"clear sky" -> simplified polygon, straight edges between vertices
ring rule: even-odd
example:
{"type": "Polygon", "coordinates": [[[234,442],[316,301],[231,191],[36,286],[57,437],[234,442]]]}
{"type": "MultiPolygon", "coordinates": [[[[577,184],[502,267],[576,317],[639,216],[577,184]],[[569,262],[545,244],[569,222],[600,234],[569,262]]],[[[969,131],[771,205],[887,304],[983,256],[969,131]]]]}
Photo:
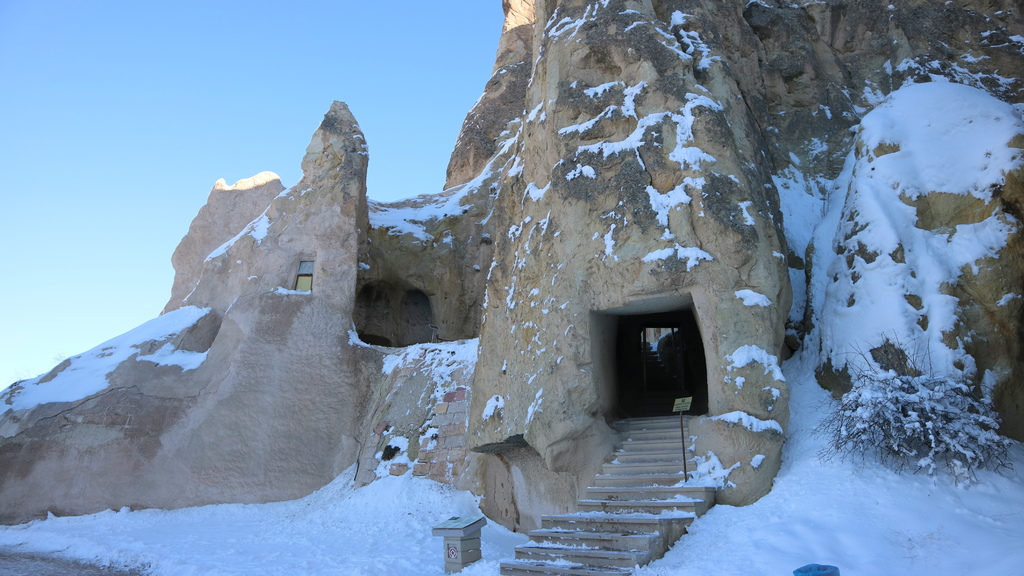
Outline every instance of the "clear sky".
{"type": "Polygon", "coordinates": [[[436,192],[443,188],[446,165],[463,118],[479,96],[491,72],[502,20],[501,0],[392,1],[388,2],[301,0],[286,3],[264,1],[0,0],[0,196],[3,210],[0,249],[0,387],[48,371],[61,357],[77,355],[158,315],[169,297],[173,275],[169,258],[219,177],[232,183],[265,170],[278,173],[286,186],[297,183],[306,144],[333,100],[347,101],[370,144],[369,195],[382,201],[436,192]]]}

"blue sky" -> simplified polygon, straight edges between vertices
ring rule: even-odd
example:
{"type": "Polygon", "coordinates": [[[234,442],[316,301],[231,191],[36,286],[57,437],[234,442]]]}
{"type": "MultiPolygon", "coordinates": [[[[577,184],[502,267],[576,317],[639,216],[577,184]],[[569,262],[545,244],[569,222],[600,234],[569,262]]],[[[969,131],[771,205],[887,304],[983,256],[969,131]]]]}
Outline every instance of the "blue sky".
{"type": "Polygon", "coordinates": [[[169,296],[173,273],[169,258],[218,177],[232,183],[267,169],[279,174],[286,186],[297,182],[305,146],[334,99],[348,102],[370,145],[369,196],[385,200],[441,191],[447,162],[462,121],[490,76],[502,21],[501,0],[350,2],[181,1],[177,2],[0,0],[0,173],[5,223],[0,229],[0,386],[47,371],[59,357],[79,354],[158,315],[169,296]]]}

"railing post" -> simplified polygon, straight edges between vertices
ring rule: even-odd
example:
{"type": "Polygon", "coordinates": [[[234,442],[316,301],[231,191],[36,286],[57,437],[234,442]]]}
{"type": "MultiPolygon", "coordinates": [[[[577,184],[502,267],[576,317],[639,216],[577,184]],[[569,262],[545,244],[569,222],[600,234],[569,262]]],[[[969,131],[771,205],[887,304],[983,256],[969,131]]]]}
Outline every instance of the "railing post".
{"type": "Polygon", "coordinates": [[[683,412],[680,412],[680,424],[682,444],[683,461],[684,477],[685,480],[688,480],[687,459],[686,448],[687,440],[684,422],[684,417],[683,412]]]}

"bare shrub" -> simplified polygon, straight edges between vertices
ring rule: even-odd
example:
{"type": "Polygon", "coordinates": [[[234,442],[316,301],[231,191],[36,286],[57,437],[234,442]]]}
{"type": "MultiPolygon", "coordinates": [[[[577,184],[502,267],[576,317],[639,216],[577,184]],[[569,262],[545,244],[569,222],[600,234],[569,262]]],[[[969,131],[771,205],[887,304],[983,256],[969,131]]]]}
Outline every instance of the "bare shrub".
{"type": "Polygon", "coordinates": [[[928,373],[897,344],[887,340],[878,348],[887,351],[887,359],[899,358],[899,362],[876,362],[883,368],[859,370],[853,374],[853,388],[843,396],[837,409],[823,420],[817,432],[828,438],[828,445],[821,454],[825,459],[838,455],[843,458],[856,454],[875,453],[883,463],[897,470],[912,469],[933,474],[943,465],[957,482],[974,482],[976,469],[1006,467],[1010,440],[997,434],[1000,422],[988,395],[970,382],[965,375],[939,376],[928,373]]]}

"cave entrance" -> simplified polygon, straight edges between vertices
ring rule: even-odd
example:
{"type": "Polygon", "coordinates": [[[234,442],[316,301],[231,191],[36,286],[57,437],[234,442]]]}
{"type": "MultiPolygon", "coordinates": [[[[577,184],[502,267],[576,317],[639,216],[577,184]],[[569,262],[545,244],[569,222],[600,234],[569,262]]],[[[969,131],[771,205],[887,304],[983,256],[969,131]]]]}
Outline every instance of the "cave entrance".
{"type": "Polygon", "coordinates": [[[369,344],[393,347],[401,347],[432,341],[435,330],[433,314],[429,296],[420,290],[410,289],[384,283],[376,283],[364,286],[357,295],[354,316],[356,330],[361,340],[369,344]]]}
{"type": "Polygon", "coordinates": [[[676,398],[692,397],[691,408],[683,413],[693,415],[706,414],[708,405],[708,386],[705,353],[699,326],[691,305],[662,312],[624,313],[596,313],[594,327],[597,337],[593,340],[599,380],[604,380],[603,387],[616,404],[611,412],[615,418],[641,417],[672,415],[674,402],[676,398]]]}

